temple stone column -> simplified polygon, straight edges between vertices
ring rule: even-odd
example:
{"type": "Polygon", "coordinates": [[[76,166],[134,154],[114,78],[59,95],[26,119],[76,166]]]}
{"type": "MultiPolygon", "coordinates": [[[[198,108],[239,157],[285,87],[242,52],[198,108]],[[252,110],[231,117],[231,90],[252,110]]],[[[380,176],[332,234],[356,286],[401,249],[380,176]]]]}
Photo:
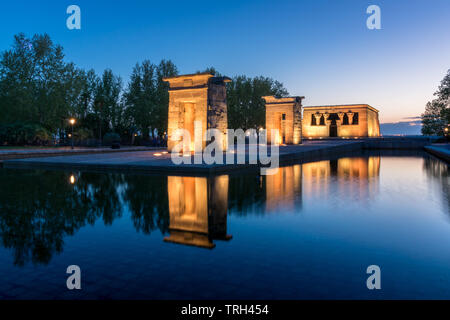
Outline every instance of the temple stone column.
{"type": "Polygon", "coordinates": [[[352,112],[347,112],[347,114],[349,121],[350,126],[353,122],[353,119],[354,113],[352,112]]]}
{"type": "Polygon", "coordinates": [[[328,129],[331,124],[332,120],[331,121],[330,116],[331,114],[327,112],[324,115],[325,121],[326,126],[327,124],[328,129]]]}
{"type": "Polygon", "coordinates": [[[314,116],[316,121],[316,125],[320,125],[320,120],[322,116],[323,115],[319,113],[315,113],[314,116]]]}

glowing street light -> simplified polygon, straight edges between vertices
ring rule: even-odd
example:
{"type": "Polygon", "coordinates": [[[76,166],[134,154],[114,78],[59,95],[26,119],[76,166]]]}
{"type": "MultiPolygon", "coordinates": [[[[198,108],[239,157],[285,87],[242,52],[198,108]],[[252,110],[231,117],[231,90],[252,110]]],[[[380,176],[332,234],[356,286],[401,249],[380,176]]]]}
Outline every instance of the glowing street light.
{"type": "Polygon", "coordinates": [[[71,118],[70,120],[69,118],[70,125],[71,123],[72,131],[72,132],[70,136],[71,138],[71,149],[74,149],[73,133],[73,127],[76,121],[75,118],[71,118]]]}
{"type": "Polygon", "coordinates": [[[75,176],[72,174],[69,179],[69,180],[71,184],[75,184],[76,180],[75,176]]]}

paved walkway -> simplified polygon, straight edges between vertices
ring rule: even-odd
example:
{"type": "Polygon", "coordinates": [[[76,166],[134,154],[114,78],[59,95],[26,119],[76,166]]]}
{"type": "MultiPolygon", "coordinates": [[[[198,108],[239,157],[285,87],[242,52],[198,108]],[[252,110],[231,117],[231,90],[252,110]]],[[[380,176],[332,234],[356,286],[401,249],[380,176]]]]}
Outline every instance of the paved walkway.
{"type": "Polygon", "coordinates": [[[137,151],[146,151],[155,149],[159,148],[151,147],[128,147],[126,146],[119,149],[112,149],[109,147],[94,148],[80,147],[76,147],[72,150],[71,147],[60,147],[38,148],[34,148],[2,149],[0,146],[0,160],[16,159],[31,158],[39,157],[60,156],[64,156],[78,154],[85,154],[108,153],[126,152],[137,151]]]}
{"type": "MultiPolygon", "coordinates": [[[[25,159],[4,161],[3,166],[6,168],[22,168],[73,169],[103,171],[159,172],[183,174],[210,174],[250,168],[258,168],[260,165],[250,164],[248,160],[249,154],[248,147],[245,153],[246,160],[246,164],[226,164],[224,155],[224,164],[194,164],[193,155],[191,158],[191,164],[183,164],[177,165],[172,162],[170,154],[164,149],[158,149],[150,151],[132,151],[124,153],[100,153],[85,155],[58,156],[41,158],[31,158],[25,159]]],[[[361,141],[337,140],[329,141],[306,141],[301,145],[281,146],[279,158],[280,164],[292,161],[307,161],[324,158],[331,156],[358,150],[361,150],[363,142],[361,141]]]]}

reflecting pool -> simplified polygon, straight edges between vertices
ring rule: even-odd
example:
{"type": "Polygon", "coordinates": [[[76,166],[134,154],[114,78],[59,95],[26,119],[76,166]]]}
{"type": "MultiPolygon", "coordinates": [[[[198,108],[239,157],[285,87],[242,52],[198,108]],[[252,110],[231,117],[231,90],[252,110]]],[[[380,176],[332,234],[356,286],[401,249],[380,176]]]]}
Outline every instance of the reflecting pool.
{"type": "Polygon", "coordinates": [[[422,152],[371,153],[352,154],[342,158],[285,166],[272,176],[261,176],[254,171],[210,177],[191,177],[32,170],[0,169],[0,299],[89,299],[93,298],[132,299],[242,299],[429,298],[450,299],[450,170],[447,164],[422,152]],[[82,290],[67,290],[68,265],[79,265],[82,273],[82,290]],[[378,265],[381,269],[381,290],[367,290],[368,265],[378,265]]]}

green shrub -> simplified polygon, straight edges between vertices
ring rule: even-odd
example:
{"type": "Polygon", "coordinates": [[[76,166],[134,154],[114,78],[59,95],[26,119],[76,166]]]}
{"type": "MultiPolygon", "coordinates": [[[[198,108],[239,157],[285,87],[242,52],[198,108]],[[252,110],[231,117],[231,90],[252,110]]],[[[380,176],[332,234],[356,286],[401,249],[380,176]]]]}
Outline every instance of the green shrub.
{"type": "Polygon", "coordinates": [[[88,140],[86,139],[93,138],[93,134],[92,130],[85,128],[81,127],[83,128],[78,128],[74,133],[74,137],[79,141],[88,140]]]}
{"type": "Polygon", "coordinates": [[[22,123],[20,122],[11,124],[0,126],[0,144],[17,145],[27,145],[34,144],[40,145],[48,143],[52,138],[52,134],[45,128],[42,125],[33,123],[22,123]]]}

